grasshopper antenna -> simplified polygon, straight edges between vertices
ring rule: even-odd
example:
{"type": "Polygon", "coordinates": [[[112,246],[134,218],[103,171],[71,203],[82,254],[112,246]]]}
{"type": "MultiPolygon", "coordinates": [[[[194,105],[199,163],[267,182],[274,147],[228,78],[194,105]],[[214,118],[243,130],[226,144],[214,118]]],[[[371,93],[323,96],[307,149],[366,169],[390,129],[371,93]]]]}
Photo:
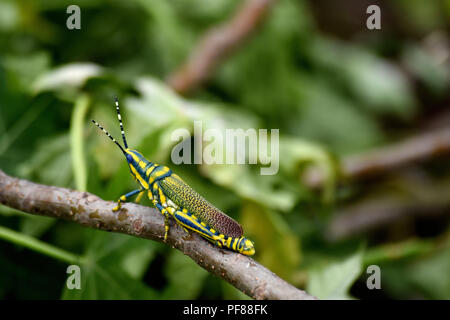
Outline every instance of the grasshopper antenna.
{"type": "Polygon", "coordinates": [[[124,131],[123,126],[122,120],[120,112],[118,99],[119,98],[115,97],[115,102],[118,118],[120,126],[122,136],[125,149],[128,149],[127,141],[126,140],[124,131]]]}
{"type": "Polygon", "coordinates": [[[94,120],[91,121],[108,136],[122,151],[125,155],[125,151],[122,146],[118,143],[116,139],[111,136],[109,132],[104,129],[99,123],[94,120]]]}

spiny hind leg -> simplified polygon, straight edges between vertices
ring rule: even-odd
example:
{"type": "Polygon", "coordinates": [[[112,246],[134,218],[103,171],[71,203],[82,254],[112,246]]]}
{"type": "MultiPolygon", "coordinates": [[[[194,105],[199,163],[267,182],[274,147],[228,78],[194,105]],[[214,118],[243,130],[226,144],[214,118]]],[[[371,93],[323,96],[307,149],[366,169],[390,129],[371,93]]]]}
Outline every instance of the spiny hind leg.
{"type": "Polygon", "coordinates": [[[170,207],[167,209],[172,209],[172,211],[171,213],[178,225],[181,226],[188,236],[190,236],[190,233],[188,229],[181,223],[177,217],[180,212],[187,214],[188,212],[188,210],[184,208],[175,209],[175,208],[170,207]]]}
{"type": "Polygon", "coordinates": [[[121,209],[121,204],[126,201],[133,196],[144,191],[141,189],[136,189],[126,194],[121,196],[117,202],[118,203],[117,206],[112,209],[113,212],[117,211],[121,209]]]}
{"type": "MultiPolygon", "coordinates": [[[[187,213],[187,209],[183,209],[183,211],[178,210],[180,209],[175,208],[170,205],[169,205],[165,208],[162,209],[164,210],[170,214],[174,219],[176,223],[180,226],[181,226],[188,236],[190,236],[190,232],[189,231],[177,218],[177,214],[180,212],[187,213]]],[[[168,216],[165,218],[168,219],[168,216]]]]}
{"type": "Polygon", "coordinates": [[[152,192],[149,191],[149,198],[151,198],[153,203],[157,209],[161,212],[165,219],[165,229],[164,242],[166,242],[169,230],[169,216],[171,213],[166,207],[167,205],[166,198],[162,191],[160,187],[155,183],[152,188],[152,192]]]}
{"type": "Polygon", "coordinates": [[[164,208],[163,209],[162,205],[155,200],[153,200],[153,202],[155,206],[164,216],[165,231],[164,238],[164,242],[166,242],[169,230],[169,215],[168,211],[164,208]]]}
{"type": "Polygon", "coordinates": [[[164,217],[165,219],[164,223],[165,225],[165,229],[164,242],[166,241],[169,229],[169,225],[168,216],[169,214],[159,201],[159,197],[157,196],[158,192],[158,187],[155,183],[153,186],[153,190],[151,191],[149,190],[148,194],[149,198],[151,198],[154,205],[160,212],[164,217]]]}
{"type": "MultiPolygon", "coordinates": [[[[166,241],[168,235],[169,227],[169,216],[175,217],[175,213],[178,209],[175,204],[166,197],[161,188],[156,182],[153,186],[152,195],[153,200],[152,201],[153,203],[164,216],[165,218],[165,232],[164,241],[166,241]]],[[[177,224],[181,226],[188,235],[190,235],[189,231],[176,219],[174,219],[177,223],[177,224]]],[[[150,191],[149,196],[150,198],[150,191]]]]}
{"type": "MultiPolygon", "coordinates": [[[[160,203],[167,211],[173,217],[175,217],[175,213],[180,210],[184,210],[182,212],[188,213],[187,212],[187,211],[188,210],[176,207],[175,208],[175,204],[168,198],[167,198],[162,189],[157,182],[155,185],[154,190],[155,196],[158,197],[160,203]]],[[[180,225],[185,231],[188,235],[190,235],[189,231],[176,219],[175,220],[179,226],[180,225]]]]}
{"type": "Polygon", "coordinates": [[[180,210],[176,210],[173,216],[176,221],[184,228],[186,232],[194,231],[210,242],[220,247],[222,246],[221,238],[224,235],[220,235],[218,232],[211,228],[204,222],[200,220],[188,210],[184,208],[180,208],[180,210]]]}

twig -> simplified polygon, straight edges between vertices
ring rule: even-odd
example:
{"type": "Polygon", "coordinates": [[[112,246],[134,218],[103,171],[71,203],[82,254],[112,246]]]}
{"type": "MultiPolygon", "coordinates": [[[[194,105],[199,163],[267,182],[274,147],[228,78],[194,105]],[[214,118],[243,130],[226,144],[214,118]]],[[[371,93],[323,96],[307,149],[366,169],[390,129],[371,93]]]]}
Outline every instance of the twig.
{"type": "Polygon", "coordinates": [[[434,216],[438,216],[446,212],[450,207],[450,203],[445,203],[427,204],[416,201],[409,201],[409,202],[392,197],[378,197],[372,200],[367,201],[339,210],[324,233],[327,239],[332,242],[359,235],[366,234],[370,231],[383,227],[390,226],[397,221],[404,219],[411,219],[423,216],[427,217],[434,216]]]}
{"type": "Polygon", "coordinates": [[[259,24],[265,16],[270,6],[276,0],[247,0],[230,21],[220,26],[210,29],[200,41],[197,48],[193,52],[187,62],[178,70],[168,77],[168,81],[169,85],[181,94],[185,94],[196,88],[210,76],[214,69],[222,59],[244,41],[259,24]]]}
{"type": "MultiPolygon", "coordinates": [[[[344,179],[350,179],[354,180],[387,172],[398,168],[410,163],[421,161],[437,156],[446,154],[450,154],[450,128],[448,127],[424,134],[418,135],[398,143],[366,153],[360,155],[352,156],[343,160],[339,169],[341,174],[344,179]]],[[[306,172],[304,181],[311,187],[317,187],[323,184],[324,178],[319,171],[313,168],[306,172]]]]}
{"type": "MultiPolygon", "coordinates": [[[[424,178],[420,172],[411,172],[410,168],[409,172],[405,172],[398,178],[387,182],[391,190],[380,193],[375,191],[375,195],[364,198],[357,203],[346,206],[337,211],[324,234],[328,240],[334,241],[357,235],[365,234],[372,230],[388,226],[392,226],[395,222],[409,220],[419,217],[439,217],[449,213],[450,203],[450,185],[446,177],[441,181],[432,181],[424,178]]],[[[387,188],[380,185],[380,189],[384,190],[387,188]]]]}
{"type": "MultiPolygon", "coordinates": [[[[91,228],[123,233],[139,237],[162,242],[164,234],[164,220],[162,216],[156,209],[130,203],[124,204],[122,210],[117,213],[111,212],[116,203],[104,201],[98,197],[89,193],[33,183],[26,180],[10,177],[0,170],[0,203],[28,213],[69,220],[91,228]]],[[[181,251],[206,270],[227,281],[244,293],[256,299],[294,299],[303,300],[316,298],[296,288],[283,280],[266,268],[247,256],[215,247],[195,233],[187,236],[184,230],[172,222],[167,241],[167,244],[181,251]]]]}

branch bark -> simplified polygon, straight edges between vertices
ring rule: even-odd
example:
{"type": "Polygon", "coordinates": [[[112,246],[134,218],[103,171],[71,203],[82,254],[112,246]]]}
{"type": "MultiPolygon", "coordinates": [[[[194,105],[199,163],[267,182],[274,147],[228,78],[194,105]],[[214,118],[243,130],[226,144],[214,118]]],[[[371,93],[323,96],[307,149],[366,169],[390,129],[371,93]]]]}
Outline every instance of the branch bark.
{"type": "Polygon", "coordinates": [[[219,63],[226,55],[230,53],[244,41],[260,23],[264,18],[271,5],[276,0],[247,0],[230,21],[220,26],[211,29],[205,34],[185,64],[178,70],[168,77],[168,84],[179,93],[184,94],[188,93],[197,87],[209,77],[219,63]]]}
{"type": "MultiPolygon", "coordinates": [[[[72,221],[81,225],[102,230],[123,233],[147,239],[163,242],[164,232],[164,218],[156,209],[129,203],[124,204],[121,210],[117,213],[111,212],[116,203],[109,201],[105,201],[92,194],[63,188],[38,184],[9,176],[0,170],[0,203],[31,214],[47,216],[72,221]]],[[[291,285],[249,257],[227,250],[217,248],[192,231],[190,237],[176,223],[172,222],[166,243],[187,255],[203,268],[228,282],[244,293],[256,299],[293,299],[304,300],[316,298],[291,285]]]]}

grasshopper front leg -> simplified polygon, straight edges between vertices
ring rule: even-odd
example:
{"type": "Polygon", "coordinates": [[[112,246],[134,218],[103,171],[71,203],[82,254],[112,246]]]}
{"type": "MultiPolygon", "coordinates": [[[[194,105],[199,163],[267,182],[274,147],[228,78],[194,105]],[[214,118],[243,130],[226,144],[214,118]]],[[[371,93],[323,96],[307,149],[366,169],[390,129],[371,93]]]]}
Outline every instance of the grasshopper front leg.
{"type": "MultiPolygon", "coordinates": [[[[133,196],[139,193],[142,193],[145,190],[140,189],[136,189],[126,194],[121,196],[117,202],[118,202],[118,205],[111,210],[115,212],[121,209],[121,204],[126,201],[133,196]]],[[[138,197],[139,201],[141,197],[141,194],[138,197]]]]}
{"type": "Polygon", "coordinates": [[[145,189],[141,189],[141,190],[138,195],[136,199],[135,198],[135,203],[139,203],[141,201],[142,197],[144,194],[146,190],[145,189]]]}

